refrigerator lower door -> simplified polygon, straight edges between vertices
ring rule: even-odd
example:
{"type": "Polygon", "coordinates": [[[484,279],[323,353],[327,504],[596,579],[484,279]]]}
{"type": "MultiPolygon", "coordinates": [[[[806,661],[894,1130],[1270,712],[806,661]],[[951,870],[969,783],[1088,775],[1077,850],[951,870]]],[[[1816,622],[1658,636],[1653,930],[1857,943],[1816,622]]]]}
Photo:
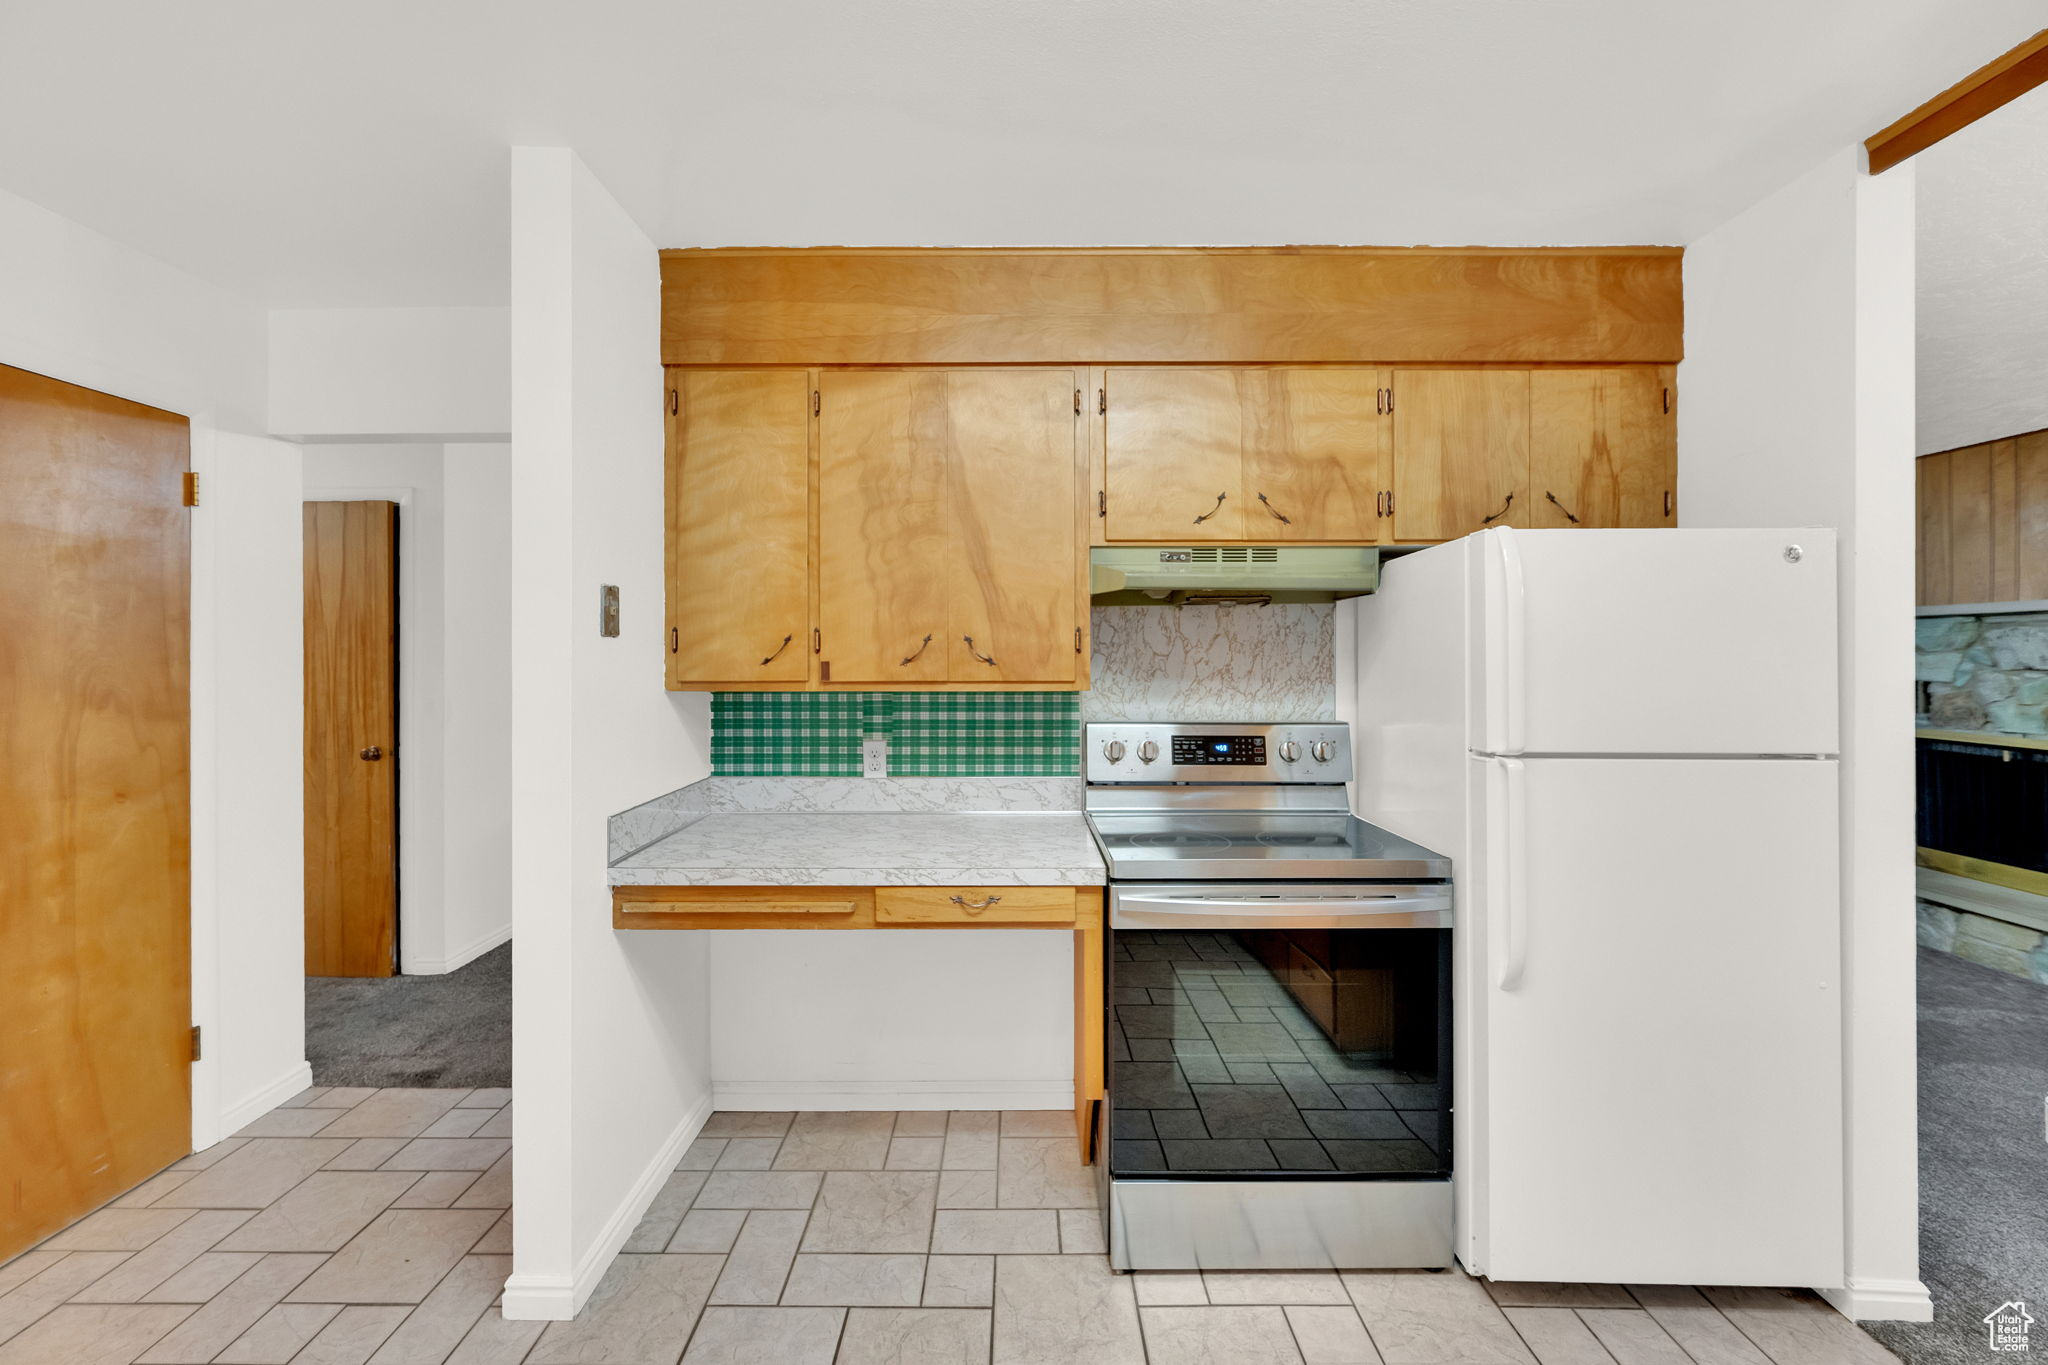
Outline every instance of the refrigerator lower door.
{"type": "Polygon", "coordinates": [[[1831,529],[1488,531],[1468,539],[1473,658],[1469,748],[1487,754],[1824,755],[1838,753],[1836,537],[1831,529]]]}
{"type": "Polygon", "coordinates": [[[1473,758],[1482,855],[1462,877],[1461,898],[1482,910],[1473,924],[1470,1025],[1483,1030],[1474,1092],[1480,1113],[1457,1116],[1483,1127],[1474,1148],[1471,1269],[1501,1280],[1825,1286],[1843,1282],[1843,1176],[1837,764],[1821,760],[1473,758]]]}

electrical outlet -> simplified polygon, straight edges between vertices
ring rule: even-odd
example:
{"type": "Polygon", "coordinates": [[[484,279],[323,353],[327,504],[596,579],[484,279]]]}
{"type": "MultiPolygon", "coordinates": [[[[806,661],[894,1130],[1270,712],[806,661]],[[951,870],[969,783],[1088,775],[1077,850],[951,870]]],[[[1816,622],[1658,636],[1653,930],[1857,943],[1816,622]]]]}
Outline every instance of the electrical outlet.
{"type": "Polygon", "coordinates": [[[885,738],[866,738],[862,745],[862,777],[867,778],[886,778],[888,774],[889,741],[885,738]]]}

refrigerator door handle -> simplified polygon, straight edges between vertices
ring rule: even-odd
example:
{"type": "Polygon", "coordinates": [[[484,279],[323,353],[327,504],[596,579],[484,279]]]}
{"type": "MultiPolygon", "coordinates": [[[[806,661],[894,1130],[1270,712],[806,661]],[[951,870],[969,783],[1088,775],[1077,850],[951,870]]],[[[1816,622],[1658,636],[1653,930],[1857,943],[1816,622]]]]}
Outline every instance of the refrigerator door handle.
{"type": "Polygon", "coordinates": [[[1504,588],[1502,604],[1502,732],[1500,752],[1519,755],[1525,747],[1525,708],[1527,688],[1526,585],[1523,561],[1514,531],[1504,527],[1495,532],[1504,588]]]}
{"type": "Polygon", "coordinates": [[[1525,765],[1516,758],[1497,759],[1503,778],[1503,798],[1496,810],[1503,828],[1505,851],[1495,883],[1498,890],[1493,900],[1502,927],[1496,987],[1504,992],[1518,990],[1525,970],[1528,944],[1527,899],[1528,808],[1525,790],[1525,765]]]}

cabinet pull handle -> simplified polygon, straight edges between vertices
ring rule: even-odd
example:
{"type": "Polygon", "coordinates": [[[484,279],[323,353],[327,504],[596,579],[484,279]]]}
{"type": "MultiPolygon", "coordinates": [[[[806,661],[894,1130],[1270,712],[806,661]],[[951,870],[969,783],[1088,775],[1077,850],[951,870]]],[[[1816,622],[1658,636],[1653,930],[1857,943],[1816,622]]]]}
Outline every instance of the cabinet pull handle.
{"type": "Polygon", "coordinates": [[[1673,510],[1673,495],[1671,491],[1666,490],[1663,495],[1663,514],[1667,517],[1671,517],[1673,510]]]}
{"type": "Polygon", "coordinates": [[[1291,519],[1279,511],[1262,491],[1256,494],[1258,501],[1265,506],[1272,516],[1284,524],[1291,524],[1291,519]]]}
{"type": "Polygon", "coordinates": [[[1506,495],[1502,508],[1498,511],[1484,518],[1482,524],[1490,524],[1501,517],[1506,515],[1511,507],[1515,494],[1511,492],[1506,495]]]}
{"type": "Polygon", "coordinates": [[[921,656],[934,637],[928,633],[922,640],[917,649],[899,661],[900,666],[907,666],[921,656]]]}
{"type": "Polygon", "coordinates": [[[793,639],[793,635],[785,635],[783,640],[770,655],[763,658],[760,662],[763,667],[771,662],[781,654],[793,639]]]}
{"type": "Polygon", "coordinates": [[[970,900],[960,895],[952,895],[949,899],[953,903],[962,907],[971,913],[976,913],[1002,901],[1001,895],[990,895],[974,900],[970,900]]]}
{"type": "Polygon", "coordinates": [[[1548,501],[1557,506],[1570,523],[1575,525],[1580,524],[1580,519],[1575,515],[1550,491],[1546,490],[1545,496],[1548,501]]]}
{"type": "Polygon", "coordinates": [[[1227,496],[1225,492],[1219,492],[1216,497],[1216,504],[1209,511],[1194,518],[1194,524],[1202,524],[1215,515],[1220,509],[1227,496]]]}
{"type": "Polygon", "coordinates": [[[968,648],[971,655],[978,661],[990,666],[996,666],[996,661],[993,657],[985,655],[976,650],[974,646],[974,637],[970,635],[962,637],[968,648]]]}
{"type": "Polygon", "coordinates": [[[670,652],[675,653],[679,652],[679,629],[672,627],[670,633],[670,652]]]}

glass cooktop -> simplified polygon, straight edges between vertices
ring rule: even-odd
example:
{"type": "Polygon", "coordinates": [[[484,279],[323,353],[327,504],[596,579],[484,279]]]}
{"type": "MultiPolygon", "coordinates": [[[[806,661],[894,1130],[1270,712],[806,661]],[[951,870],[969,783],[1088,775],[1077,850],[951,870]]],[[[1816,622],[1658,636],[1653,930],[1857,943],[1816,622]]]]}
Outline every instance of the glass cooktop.
{"type": "Polygon", "coordinates": [[[1088,821],[1113,878],[1145,880],[1374,879],[1430,880],[1450,877],[1449,861],[1436,853],[1350,815],[1336,812],[1144,812],[1092,812],[1088,821]]]}

